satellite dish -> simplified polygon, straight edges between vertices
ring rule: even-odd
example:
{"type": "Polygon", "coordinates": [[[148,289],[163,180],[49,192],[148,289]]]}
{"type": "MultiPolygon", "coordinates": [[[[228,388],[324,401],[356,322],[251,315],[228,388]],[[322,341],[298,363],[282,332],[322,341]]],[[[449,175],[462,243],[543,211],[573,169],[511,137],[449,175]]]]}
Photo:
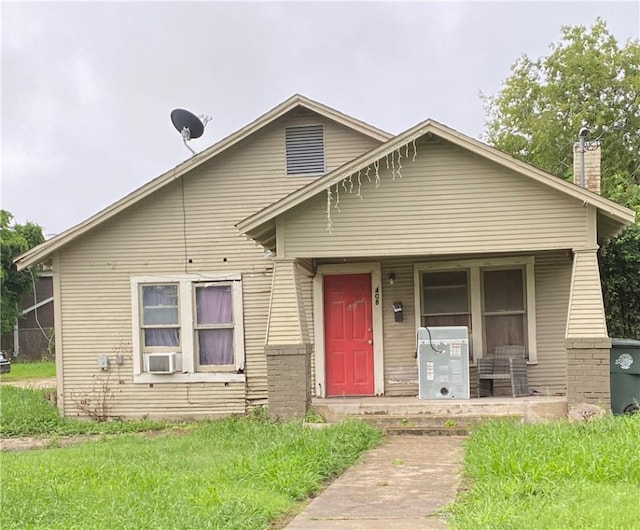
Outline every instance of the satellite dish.
{"type": "Polygon", "coordinates": [[[174,109],[171,113],[171,120],[174,126],[182,136],[185,146],[195,155],[195,151],[186,142],[192,139],[201,137],[204,131],[205,126],[212,117],[204,116],[199,117],[188,111],[183,109],[174,109]]]}

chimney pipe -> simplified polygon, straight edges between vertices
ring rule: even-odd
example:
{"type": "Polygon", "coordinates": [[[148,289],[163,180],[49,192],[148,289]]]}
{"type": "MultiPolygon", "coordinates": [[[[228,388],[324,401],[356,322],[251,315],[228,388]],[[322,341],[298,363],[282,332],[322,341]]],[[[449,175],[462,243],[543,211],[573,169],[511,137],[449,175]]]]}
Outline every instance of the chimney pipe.
{"type": "Polygon", "coordinates": [[[587,136],[590,131],[585,128],[581,128],[579,135],[579,142],[574,142],[573,155],[574,153],[573,172],[573,179],[574,183],[593,192],[600,194],[601,166],[601,151],[600,142],[596,140],[588,141],[587,136]]]}
{"type": "Polygon", "coordinates": [[[589,131],[586,127],[582,127],[579,132],[579,140],[581,161],[580,170],[580,186],[584,188],[586,187],[585,164],[585,140],[587,135],[589,131]]]}

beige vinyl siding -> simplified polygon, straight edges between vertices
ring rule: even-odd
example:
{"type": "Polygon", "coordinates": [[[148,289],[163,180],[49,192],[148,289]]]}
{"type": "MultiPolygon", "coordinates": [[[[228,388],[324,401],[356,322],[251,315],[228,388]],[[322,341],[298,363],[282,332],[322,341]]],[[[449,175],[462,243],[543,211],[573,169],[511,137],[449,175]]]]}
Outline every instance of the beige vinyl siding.
{"type": "MultiPolygon", "coordinates": [[[[299,295],[303,305],[304,319],[307,328],[306,333],[309,338],[309,343],[315,345],[314,335],[313,314],[313,274],[311,268],[311,263],[307,260],[301,260],[297,270],[297,278],[299,295]]],[[[311,389],[313,394],[315,394],[315,356],[312,350],[311,355],[310,373],[311,389]]]]}
{"type": "Polygon", "coordinates": [[[416,339],[414,297],[414,274],[413,261],[401,260],[386,261],[382,263],[382,289],[383,311],[384,341],[384,380],[386,396],[396,396],[417,395],[418,389],[418,373],[415,355],[416,347],[416,339]],[[393,307],[393,302],[403,302],[404,322],[395,322],[393,307]],[[390,273],[394,273],[396,277],[394,284],[390,285],[388,279],[390,273]]]}
{"type": "Polygon", "coordinates": [[[308,256],[422,255],[514,251],[527,251],[584,246],[587,240],[587,209],[577,200],[491,162],[442,142],[418,143],[416,161],[412,163],[412,156],[402,159],[401,177],[394,178],[384,160],[380,163],[380,186],[376,188],[374,172],[370,171],[371,182],[360,173],[360,198],[356,195],[359,187],[357,174],[343,185],[332,185],[331,232],[327,230],[327,194],[322,192],[284,215],[286,255],[291,257],[308,256]],[[335,197],[339,195],[339,205],[335,207],[335,197]],[[353,191],[348,193],[352,183],[353,191]]]}
{"type": "Polygon", "coordinates": [[[272,294],[268,320],[267,345],[300,345],[308,343],[309,337],[304,306],[300,290],[296,263],[292,261],[279,261],[274,264],[272,294]]]}
{"type": "Polygon", "coordinates": [[[245,341],[245,370],[247,389],[247,401],[253,405],[266,404],[267,386],[266,375],[266,359],[264,352],[266,325],[271,289],[271,266],[267,266],[263,271],[256,271],[243,274],[243,302],[245,341]]]}
{"type": "MultiPolygon", "coordinates": [[[[65,415],[76,415],[75,402],[82,393],[91,393],[94,383],[100,384],[107,374],[97,368],[98,355],[108,355],[113,363],[109,383],[115,393],[111,415],[128,416],[147,414],[181,417],[186,415],[203,416],[244,411],[246,403],[266,402],[266,363],[264,351],[273,262],[263,257],[263,249],[237,232],[235,223],[308,182],[308,178],[286,177],[284,158],[284,127],[301,122],[301,118],[283,118],[222,155],[202,165],[186,176],[163,188],[66,246],[56,259],[62,329],[60,341],[65,415]],[[246,393],[244,383],[134,384],[130,278],[136,276],[181,274],[241,273],[243,279],[246,393]],[[115,365],[116,354],[123,354],[124,364],[115,365]]],[[[327,164],[330,169],[370,148],[375,141],[319,117],[313,121],[324,125],[327,144],[327,164]]]]}
{"type": "Polygon", "coordinates": [[[601,284],[596,250],[575,251],[571,284],[571,290],[569,304],[569,314],[566,331],[566,338],[585,337],[608,337],[603,304],[601,284]]]}
{"type": "Polygon", "coordinates": [[[571,273],[571,258],[568,252],[552,252],[535,255],[535,277],[537,341],[537,364],[528,367],[529,386],[543,393],[566,392],[567,361],[564,337],[566,324],[571,273]]]}

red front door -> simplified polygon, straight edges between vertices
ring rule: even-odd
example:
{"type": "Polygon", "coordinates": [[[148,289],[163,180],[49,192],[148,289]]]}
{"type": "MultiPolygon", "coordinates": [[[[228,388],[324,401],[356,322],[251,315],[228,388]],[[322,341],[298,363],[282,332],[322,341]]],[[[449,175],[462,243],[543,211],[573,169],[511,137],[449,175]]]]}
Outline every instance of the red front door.
{"type": "Polygon", "coordinates": [[[324,300],[326,391],[327,396],[351,396],[374,395],[374,388],[372,312],[371,299],[371,274],[354,274],[350,275],[324,275],[324,300]]]}

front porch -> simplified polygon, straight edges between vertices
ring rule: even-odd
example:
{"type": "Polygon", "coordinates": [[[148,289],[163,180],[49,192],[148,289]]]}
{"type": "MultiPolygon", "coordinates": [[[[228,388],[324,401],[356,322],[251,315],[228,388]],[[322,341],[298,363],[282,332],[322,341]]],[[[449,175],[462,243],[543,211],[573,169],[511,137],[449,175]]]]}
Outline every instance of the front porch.
{"type": "Polygon", "coordinates": [[[567,396],[531,396],[515,398],[499,396],[459,400],[422,400],[415,397],[349,397],[313,398],[311,406],[315,413],[322,416],[328,422],[335,422],[345,418],[355,418],[364,419],[386,430],[400,428],[436,428],[434,427],[469,425],[486,419],[511,418],[528,423],[557,420],[567,417],[568,405],[567,396]]]}

